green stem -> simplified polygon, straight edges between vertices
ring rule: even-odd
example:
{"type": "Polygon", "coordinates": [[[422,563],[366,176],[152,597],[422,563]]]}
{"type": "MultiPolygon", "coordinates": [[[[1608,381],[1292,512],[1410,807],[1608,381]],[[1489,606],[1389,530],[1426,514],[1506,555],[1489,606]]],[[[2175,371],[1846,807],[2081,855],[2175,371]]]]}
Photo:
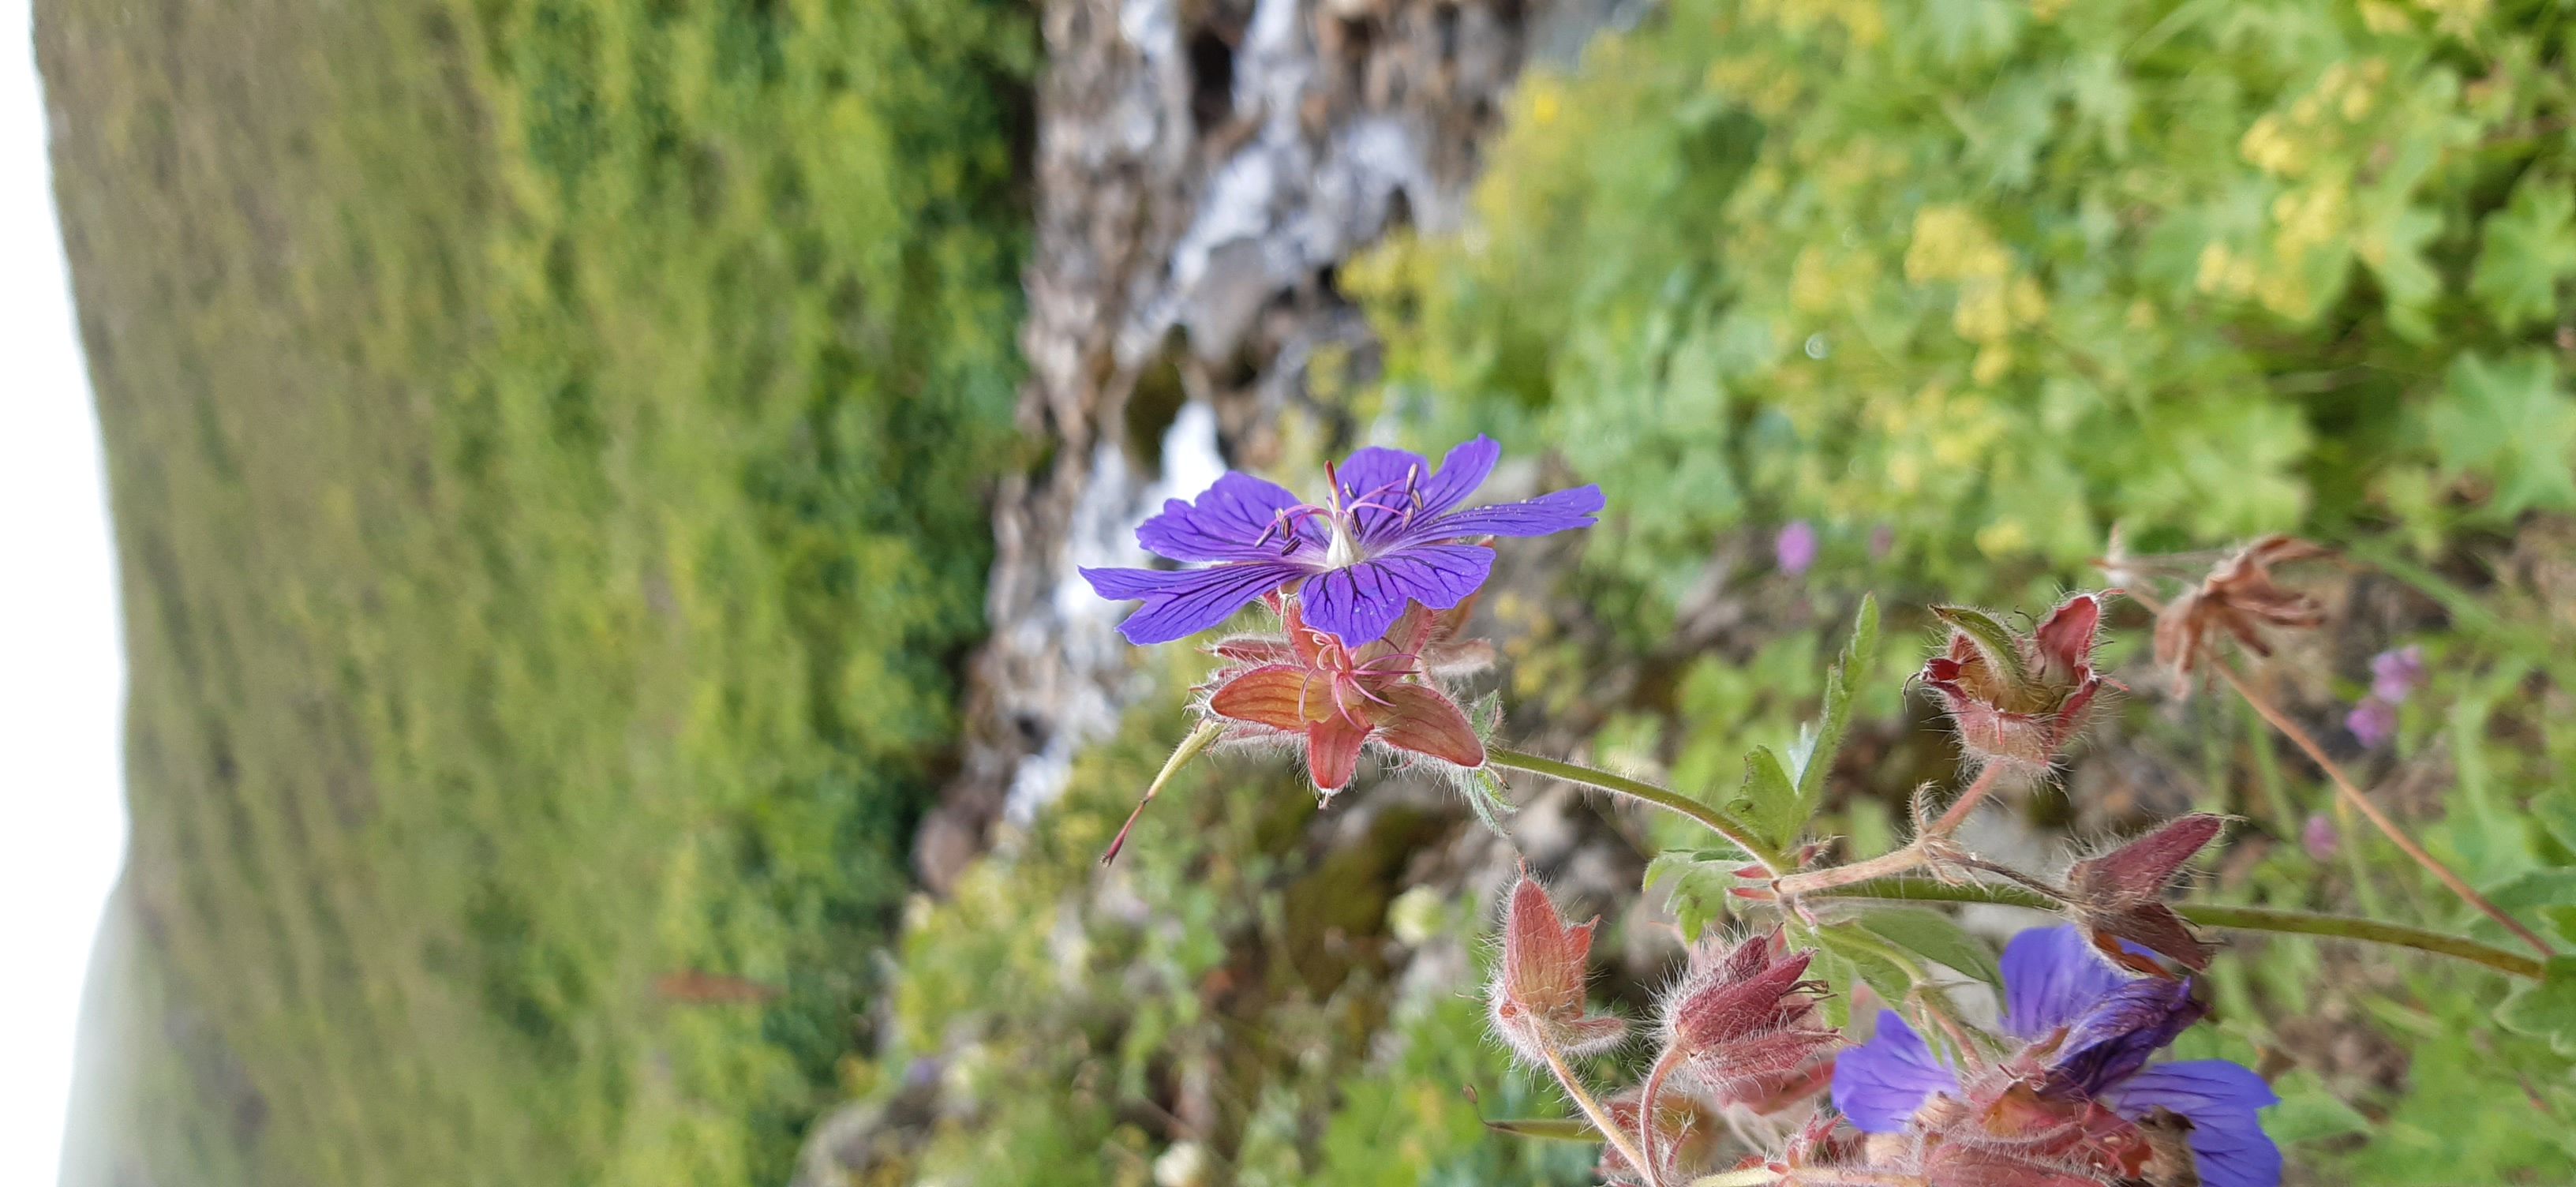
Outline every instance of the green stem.
{"type": "Polygon", "coordinates": [[[1754,842],[1750,827],[1723,812],[1675,791],[1602,770],[1490,745],[1487,750],[1488,765],[1533,773],[1586,786],[1650,804],[1692,819],[1747,853],[1776,878],[1785,863],[1783,857],[1754,842]]]}
{"type": "MultiPolygon", "coordinates": [[[[2180,904],[2175,909],[2189,922],[2211,927],[2346,939],[2408,948],[2452,957],[2525,978],[2540,979],[2544,970],[2540,961],[2463,937],[2369,919],[2274,908],[2212,904],[2180,904]]],[[[1995,904],[2051,911],[2056,905],[2043,896],[2020,888],[1987,884],[1946,885],[1925,879],[1884,879],[1817,892],[1823,896],[1908,901],[1995,904]]]]}

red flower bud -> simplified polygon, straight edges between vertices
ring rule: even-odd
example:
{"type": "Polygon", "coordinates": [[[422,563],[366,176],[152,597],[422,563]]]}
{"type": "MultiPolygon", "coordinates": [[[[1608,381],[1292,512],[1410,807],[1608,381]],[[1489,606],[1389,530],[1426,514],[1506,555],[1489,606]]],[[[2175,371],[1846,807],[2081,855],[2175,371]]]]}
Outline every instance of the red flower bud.
{"type": "Polygon", "coordinates": [[[1813,1090],[1824,1083],[1816,1071],[1841,1044],[1840,1036],[1817,1019],[1814,1003],[1824,991],[1823,983],[1805,978],[1812,953],[1788,954],[1777,931],[1751,936],[1726,951],[1704,944],[1693,953],[1691,970],[1663,1003],[1664,1036],[1680,1072],[1721,1102],[1777,1109],[1793,1089],[1813,1090]]]}
{"type": "Polygon", "coordinates": [[[1980,763],[2000,763],[2027,775],[2046,773],[2087,719],[2106,681],[2093,670],[2092,658],[2104,603],[2110,592],[2078,594],[2061,603],[2029,636],[2012,631],[1981,611],[1955,607],[1935,607],[1933,612],[1954,628],[1945,650],[1928,661],[1918,679],[1938,694],[1959,732],[1963,749],[1980,763]]]}
{"type": "Polygon", "coordinates": [[[1504,920],[1502,959],[1487,992],[1494,1031],[1524,1059],[1544,1067],[1552,1056],[1588,1054],[1614,1046],[1626,1036],[1625,1019],[1587,1014],[1587,959],[1597,919],[1569,928],[1544,888],[1525,875],[1516,881],[1508,896],[1504,920]]]}
{"type": "Polygon", "coordinates": [[[2160,966],[2125,950],[2119,941],[2131,941],[2196,971],[2206,970],[2214,952],[2162,898],[2185,864],[2223,831],[2224,819],[2208,813],[2194,813],[2177,818],[2104,854],[2075,863],[2068,872],[2069,911],[2103,952],[2118,963],[2158,977],[2167,975],[2160,966]]]}

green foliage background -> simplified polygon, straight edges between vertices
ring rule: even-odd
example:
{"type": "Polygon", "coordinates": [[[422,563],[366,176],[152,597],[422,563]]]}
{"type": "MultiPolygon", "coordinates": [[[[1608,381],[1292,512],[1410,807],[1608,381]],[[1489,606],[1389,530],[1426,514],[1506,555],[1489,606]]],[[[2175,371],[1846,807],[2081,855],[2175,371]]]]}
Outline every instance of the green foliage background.
{"type": "Polygon", "coordinates": [[[1670,600],[1713,533],[1747,522],[1817,521],[1830,548],[1857,558],[1876,526],[1893,529],[1894,560],[1965,597],[2072,571],[2124,520],[2136,544],[2197,547],[2262,530],[2396,525],[2428,545],[2452,526],[2576,506],[2567,463],[2576,428],[2563,380],[2564,283],[2575,268],[2563,6],[2544,3],[2019,3],[2012,0],[1683,0],[1641,34],[1599,42],[1578,74],[1528,81],[1479,199],[1476,234],[1397,245],[1350,274],[1398,345],[1392,398],[1446,427],[1519,423],[1523,440],[1553,442],[1624,511],[1615,541],[1592,554],[1670,600]]]}
{"type": "Polygon", "coordinates": [[[108,448],[129,615],[133,856],[95,979],[92,1052],[113,1052],[86,1084],[69,1181],[313,1184],[778,1182],[813,1111],[832,1101],[906,876],[904,847],[951,730],[952,663],[981,628],[985,476],[1010,463],[1018,267],[1028,213],[1013,161],[1027,132],[1034,22],[1017,4],[921,0],[707,6],[598,0],[317,5],[279,1],[225,6],[40,4],[42,59],[58,111],[58,183],[108,448]],[[655,983],[688,972],[753,979],[778,991],[767,1005],[667,1002],[655,983]]]}

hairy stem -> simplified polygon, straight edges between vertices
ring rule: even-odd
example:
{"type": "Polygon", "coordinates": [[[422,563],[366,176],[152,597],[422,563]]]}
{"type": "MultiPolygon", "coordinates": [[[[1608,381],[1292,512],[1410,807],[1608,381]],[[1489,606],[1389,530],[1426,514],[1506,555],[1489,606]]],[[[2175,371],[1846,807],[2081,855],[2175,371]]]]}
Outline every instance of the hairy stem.
{"type": "Polygon", "coordinates": [[[1780,1174],[1766,1167],[1754,1167],[1704,1176],[1691,1181],[1688,1187],[1761,1187],[1778,1181],[1780,1174]]]}
{"type": "MultiPolygon", "coordinates": [[[[2378,920],[2276,908],[2211,904],[2178,904],[2175,910],[2191,923],[2224,929],[2319,936],[2402,947],[2452,957],[2536,981],[2543,974],[2542,962],[2468,938],[2378,920]]],[[[2057,905],[2044,896],[2018,887],[1983,884],[1946,885],[1926,879],[1890,878],[1824,891],[1826,897],[1926,902],[1981,903],[2050,910],[2057,905]]]]}
{"type": "Polygon", "coordinates": [[[1775,881],[1772,891],[1783,904],[1793,904],[1799,896],[1904,873],[1926,864],[1932,857],[1932,846],[1945,840],[1963,824],[1975,807],[1999,785],[2002,767],[1989,763],[1941,816],[1926,825],[1907,845],[1876,857],[1852,863],[1793,874],[1775,881]]]}
{"type": "Polygon", "coordinates": [[[1543,1046],[1542,1050],[1556,1079],[1601,1134],[1634,1167],[1643,1168],[1649,1165],[1633,1140],[1615,1124],[1607,1110],[1584,1086],[1568,1065],[1563,1055],[1552,1046],[1543,1046]]]}
{"type": "Polygon", "coordinates": [[[1658,1126],[1657,1099],[1665,1081],[1681,1058],[1681,1048],[1677,1042],[1668,1047],[1657,1059],[1641,1089],[1639,1105],[1639,1139],[1646,1161],[1635,1165],[1649,1187],[1662,1187],[1660,1169],[1653,1160],[1657,1157],[1656,1143],[1658,1126]]]}
{"type": "Polygon", "coordinates": [[[1968,787],[1943,813],[1931,826],[1930,835],[1938,837],[1950,836],[1963,824],[1976,807],[1998,786],[2003,768],[1999,763],[1988,763],[1978,774],[1968,787]]]}
{"type": "Polygon", "coordinates": [[[1724,812],[1672,790],[1602,770],[1490,745],[1486,755],[1489,765],[1547,776],[1643,802],[1692,819],[1750,855],[1775,877],[1785,863],[1783,857],[1754,842],[1750,828],[1724,812]]]}
{"type": "Polygon", "coordinates": [[[2358,789],[2311,735],[2250,687],[2233,665],[2221,659],[2211,665],[2225,681],[2257,714],[2298,748],[2330,778],[2340,795],[2404,852],[2462,899],[2546,957],[2554,954],[2554,949],[2540,936],[2495,905],[2425,849],[2358,789]]]}

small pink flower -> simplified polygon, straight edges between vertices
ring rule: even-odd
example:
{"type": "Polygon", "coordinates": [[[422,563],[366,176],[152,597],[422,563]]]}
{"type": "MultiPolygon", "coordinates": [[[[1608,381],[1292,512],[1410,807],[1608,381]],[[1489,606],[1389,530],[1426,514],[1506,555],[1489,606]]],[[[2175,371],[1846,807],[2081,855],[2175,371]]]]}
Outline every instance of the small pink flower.
{"type": "Polygon", "coordinates": [[[2339,841],[2339,831],[2327,815],[2320,813],[2311,815],[2304,824],[2301,837],[2303,848],[2314,859],[2321,862],[2331,859],[2338,851],[2339,841]]]}
{"type": "Polygon", "coordinates": [[[2397,711],[2394,705],[2374,694],[2365,698],[2348,713],[2345,720],[2346,729],[2367,749],[2378,749],[2392,739],[2398,727],[2397,711]]]}
{"type": "Polygon", "coordinates": [[[1779,531],[1774,540],[1775,559],[1780,571],[1792,577],[1801,576],[1811,568],[1818,556],[1818,538],[1814,528],[1806,520],[1792,521],[1779,531]]]}
{"type": "Polygon", "coordinates": [[[2373,676],[2372,695],[2393,706],[2403,704],[2426,676],[2421,646],[2409,646],[2381,653],[2373,658],[2371,666],[2373,676]]]}

